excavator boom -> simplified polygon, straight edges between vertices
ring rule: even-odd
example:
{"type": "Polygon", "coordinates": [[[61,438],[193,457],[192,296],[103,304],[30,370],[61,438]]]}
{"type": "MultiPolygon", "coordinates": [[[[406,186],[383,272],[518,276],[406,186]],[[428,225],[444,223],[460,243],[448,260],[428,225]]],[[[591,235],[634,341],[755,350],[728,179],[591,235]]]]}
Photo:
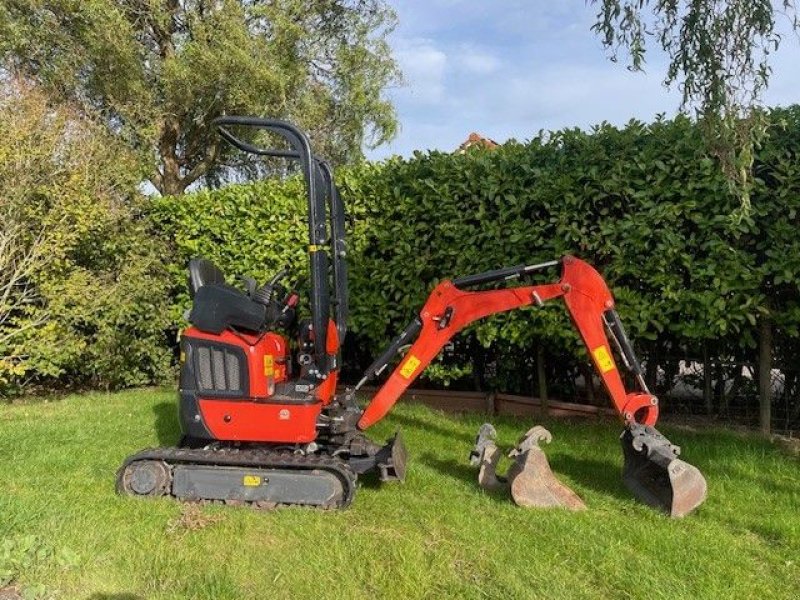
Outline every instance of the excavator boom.
{"type": "Polygon", "coordinates": [[[562,298],[600,378],[625,426],[621,439],[625,461],[623,472],[626,485],[637,498],[674,516],[683,516],[701,504],[706,496],[706,482],[696,468],[678,459],[679,450],[654,428],[659,412],[657,399],[647,388],[641,368],[616,312],[613,296],[599,273],[586,262],[571,256],[564,256],[561,260],[535,265],[508,268],[440,283],[431,293],[419,314],[369,368],[356,389],[383,371],[402,347],[411,344],[407,353],[365,408],[357,424],[360,429],[366,429],[383,418],[413,381],[419,376],[453,336],[473,322],[491,315],[531,305],[541,305],[557,298],[562,298]],[[560,264],[563,269],[559,283],[473,291],[462,289],[524,275],[560,264]],[[617,351],[627,369],[634,375],[639,387],[638,391],[627,391],[612,350],[617,351]]]}

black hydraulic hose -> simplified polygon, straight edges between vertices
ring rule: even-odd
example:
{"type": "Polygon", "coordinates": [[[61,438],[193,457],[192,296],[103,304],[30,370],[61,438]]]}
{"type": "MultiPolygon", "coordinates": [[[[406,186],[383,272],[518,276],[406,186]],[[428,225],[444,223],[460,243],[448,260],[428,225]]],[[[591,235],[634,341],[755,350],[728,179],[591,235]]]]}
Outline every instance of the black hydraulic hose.
{"type": "Polygon", "coordinates": [[[607,326],[613,335],[612,336],[624,358],[627,366],[634,375],[641,376],[643,372],[641,365],[628,338],[618,314],[615,309],[610,309],[604,312],[604,320],[607,326]]]}
{"type": "Polygon", "coordinates": [[[418,335],[422,328],[422,322],[419,317],[415,317],[406,327],[391,343],[381,355],[375,359],[365,372],[362,378],[355,387],[355,391],[362,387],[366,383],[381,373],[392,359],[404,345],[408,344],[412,340],[418,335]]]}
{"type": "Polygon", "coordinates": [[[327,244],[328,236],[326,217],[326,196],[323,176],[318,162],[313,160],[313,175],[310,179],[314,183],[309,189],[309,243],[312,322],[314,334],[315,360],[318,371],[322,375],[326,375],[329,370],[326,347],[328,322],[330,315],[329,274],[329,265],[327,244]]]}
{"type": "Polygon", "coordinates": [[[518,265],[457,278],[453,280],[453,284],[459,288],[463,288],[517,277],[559,264],[561,261],[548,261],[548,262],[532,265],[518,265]]]}

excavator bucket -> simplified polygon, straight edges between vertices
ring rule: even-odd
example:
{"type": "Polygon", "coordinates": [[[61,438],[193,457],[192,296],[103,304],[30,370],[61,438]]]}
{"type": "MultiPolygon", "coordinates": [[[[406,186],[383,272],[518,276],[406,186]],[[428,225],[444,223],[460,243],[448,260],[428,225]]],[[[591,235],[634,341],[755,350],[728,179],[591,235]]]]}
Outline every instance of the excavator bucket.
{"type": "Polygon", "coordinates": [[[707,493],[707,485],[703,476],[697,468],[678,458],[680,448],[672,444],[653,427],[633,423],[627,427],[620,437],[624,456],[623,481],[634,496],[644,503],[661,510],[674,518],[682,517],[690,513],[705,501],[707,493]]]}
{"type": "Polygon", "coordinates": [[[541,426],[536,426],[526,433],[508,455],[514,461],[504,478],[497,475],[496,469],[501,453],[494,443],[495,429],[488,423],[481,427],[473,450],[470,456],[472,464],[480,464],[479,485],[485,489],[493,490],[509,488],[513,500],[518,506],[544,508],[566,508],[570,510],[581,510],[585,508],[583,501],[573,491],[558,480],[552,473],[544,451],[537,445],[541,442],[549,443],[552,439],[551,433],[541,426]]]}

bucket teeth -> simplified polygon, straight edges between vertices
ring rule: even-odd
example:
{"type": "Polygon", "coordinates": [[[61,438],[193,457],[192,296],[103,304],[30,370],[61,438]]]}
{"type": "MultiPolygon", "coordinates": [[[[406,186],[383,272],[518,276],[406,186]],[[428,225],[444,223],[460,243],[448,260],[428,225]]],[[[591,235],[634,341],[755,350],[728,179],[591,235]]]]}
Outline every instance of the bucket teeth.
{"type": "Polygon", "coordinates": [[[703,503],[706,498],[707,486],[705,479],[697,468],[678,458],[681,449],[674,445],[655,428],[639,424],[631,424],[623,432],[620,438],[624,456],[623,481],[632,494],[642,502],[658,509],[675,518],[687,515],[703,503]]]}
{"type": "Polygon", "coordinates": [[[484,424],[479,431],[474,448],[470,456],[471,462],[480,464],[478,479],[480,486],[487,490],[509,489],[513,500],[517,505],[527,507],[551,508],[560,507],[572,510],[580,510],[585,508],[584,503],[572,490],[563,484],[553,475],[544,452],[539,446],[540,441],[548,443],[553,439],[551,433],[541,426],[532,427],[507,455],[514,460],[504,478],[497,475],[497,466],[501,453],[493,441],[497,434],[491,424],[484,424]]]}

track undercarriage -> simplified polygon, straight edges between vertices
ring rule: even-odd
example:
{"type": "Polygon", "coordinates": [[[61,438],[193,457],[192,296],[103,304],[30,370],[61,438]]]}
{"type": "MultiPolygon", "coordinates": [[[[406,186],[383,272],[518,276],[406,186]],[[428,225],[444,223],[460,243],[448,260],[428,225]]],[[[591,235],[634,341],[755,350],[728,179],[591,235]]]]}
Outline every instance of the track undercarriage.
{"type": "Polygon", "coordinates": [[[401,438],[397,435],[382,448],[364,438],[359,446],[368,450],[362,456],[355,456],[339,448],[338,455],[326,453],[324,448],[312,451],[261,444],[216,443],[196,449],[189,444],[179,447],[146,449],[127,458],[118,472],[116,487],[119,494],[149,497],[171,497],[190,502],[220,502],[236,505],[247,505],[263,509],[293,505],[311,506],[323,509],[339,509],[348,507],[355,495],[358,475],[377,469],[381,481],[401,480],[405,477],[406,450],[401,438]]]}

